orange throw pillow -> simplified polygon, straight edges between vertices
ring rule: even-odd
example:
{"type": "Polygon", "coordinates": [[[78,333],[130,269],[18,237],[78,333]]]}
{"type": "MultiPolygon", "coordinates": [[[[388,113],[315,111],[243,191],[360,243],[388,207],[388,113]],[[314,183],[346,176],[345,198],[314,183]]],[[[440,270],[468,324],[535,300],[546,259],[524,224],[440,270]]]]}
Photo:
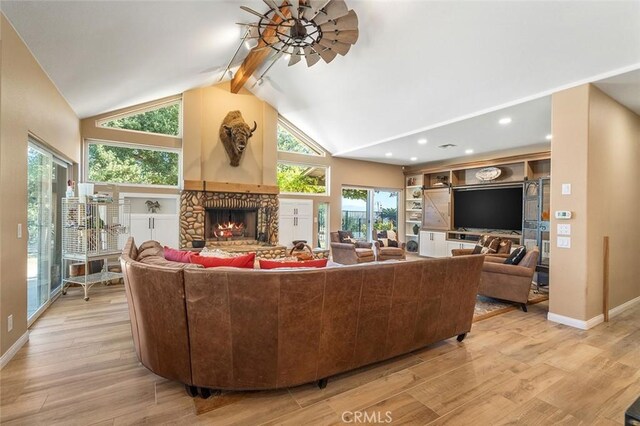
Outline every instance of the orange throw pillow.
{"type": "Polygon", "coordinates": [[[223,267],[234,267],[252,269],[254,268],[254,264],[256,253],[252,252],[247,254],[235,257],[225,258],[203,256],[193,253],[190,259],[192,263],[200,264],[206,268],[223,267]]]}
{"type": "Polygon", "coordinates": [[[319,268],[326,267],[328,259],[324,259],[301,261],[287,261],[267,260],[259,259],[260,269],[292,268],[319,268]]]}

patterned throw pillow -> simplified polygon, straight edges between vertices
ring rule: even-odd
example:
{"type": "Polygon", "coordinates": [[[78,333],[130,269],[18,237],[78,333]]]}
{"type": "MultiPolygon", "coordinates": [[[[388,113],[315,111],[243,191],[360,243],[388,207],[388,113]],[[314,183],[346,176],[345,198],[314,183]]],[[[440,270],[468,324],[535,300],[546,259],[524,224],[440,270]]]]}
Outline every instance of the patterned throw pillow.
{"type": "Polygon", "coordinates": [[[384,231],[380,231],[376,234],[381,247],[399,247],[397,239],[397,233],[392,230],[384,231]]]}
{"type": "Polygon", "coordinates": [[[350,231],[338,231],[339,241],[342,243],[355,243],[355,241],[353,238],[352,232],[350,231]]]}
{"type": "Polygon", "coordinates": [[[520,263],[520,262],[524,257],[526,253],[526,248],[525,246],[521,246],[517,248],[516,248],[504,262],[504,264],[517,265],[520,263]]]}
{"type": "Polygon", "coordinates": [[[499,246],[496,252],[500,254],[505,253],[510,253],[512,244],[511,240],[504,239],[500,239],[499,246]]]}
{"type": "Polygon", "coordinates": [[[378,241],[379,242],[381,247],[399,247],[398,242],[398,241],[390,239],[391,238],[379,238],[378,241]]]}
{"type": "Polygon", "coordinates": [[[476,245],[472,254],[489,254],[496,253],[498,249],[500,241],[500,238],[486,234],[481,236],[476,245]]]}

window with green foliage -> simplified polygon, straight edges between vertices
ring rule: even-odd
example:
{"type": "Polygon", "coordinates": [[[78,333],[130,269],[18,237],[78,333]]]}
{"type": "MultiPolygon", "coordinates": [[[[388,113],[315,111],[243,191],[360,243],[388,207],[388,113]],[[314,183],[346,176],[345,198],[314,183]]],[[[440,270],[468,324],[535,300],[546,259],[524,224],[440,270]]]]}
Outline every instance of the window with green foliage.
{"type": "Polygon", "coordinates": [[[102,120],[98,122],[98,126],[113,128],[165,135],[176,136],[180,136],[180,102],[175,102],[159,106],[149,110],[134,112],[129,114],[102,120]]]}
{"type": "Polygon", "coordinates": [[[282,124],[282,118],[277,126],[277,149],[281,152],[288,152],[308,155],[317,156],[324,156],[324,151],[318,147],[317,147],[310,141],[303,141],[303,135],[297,136],[293,134],[297,132],[290,127],[291,130],[287,129],[288,126],[282,124]]]}
{"type": "Polygon", "coordinates": [[[180,170],[180,157],[179,152],[172,150],[149,149],[136,146],[126,146],[96,142],[89,142],[88,147],[88,179],[92,182],[172,186],[178,186],[180,170]]]}
{"type": "Polygon", "coordinates": [[[319,166],[289,163],[283,162],[278,162],[277,169],[277,180],[279,188],[282,193],[293,193],[316,194],[320,194],[324,195],[328,194],[327,185],[327,168],[323,166],[319,166]]]}

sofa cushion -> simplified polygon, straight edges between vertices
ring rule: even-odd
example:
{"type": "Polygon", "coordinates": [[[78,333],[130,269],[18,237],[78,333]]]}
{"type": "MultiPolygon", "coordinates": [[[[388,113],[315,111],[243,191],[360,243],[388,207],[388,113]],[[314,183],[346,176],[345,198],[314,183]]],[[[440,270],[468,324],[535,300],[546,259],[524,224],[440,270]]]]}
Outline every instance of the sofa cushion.
{"type": "Polygon", "coordinates": [[[167,246],[164,246],[164,256],[166,260],[185,263],[191,263],[190,258],[193,252],[187,251],[183,251],[171,248],[167,246]]]}
{"type": "Polygon", "coordinates": [[[177,269],[182,269],[203,268],[203,266],[198,264],[178,262],[167,260],[162,256],[147,256],[142,259],[139,262],[143,264],[152,265],[177,269]]]}
{"type": "Polygon", "coordinates": [[[210,268],[226,266],[250,269],[254,269],[255,252],[251,252],[240,256],[229,258],[208,257],[200,256],[197,254],[192,254],[190,259],[192,263],[200,264],[206,268],[210,268]]]}
{"type": "Polygon", "coordinates": [[[504,264],[514,265],[518,265],[522,259],[523,259],[526,254],[526,247],[524,246],[520,246],[514,250],[504,262],[504,264]]]}
{"type": "Polygon", "coordinates": [[[372,249],[368,248],[356,248],[355,251],[356,251],[356,255],[360,258],[365,257],[369,257],[369,256],[373,257],[374,255],[374,253],[372,249]]]}
{"type": "Polygon", "coordinates": [[[260,269],[292,268],[321,268],[327,266],[328,259],[323,259],[300,261],[287,261],[271,260],[259,259],[260,269]]]}

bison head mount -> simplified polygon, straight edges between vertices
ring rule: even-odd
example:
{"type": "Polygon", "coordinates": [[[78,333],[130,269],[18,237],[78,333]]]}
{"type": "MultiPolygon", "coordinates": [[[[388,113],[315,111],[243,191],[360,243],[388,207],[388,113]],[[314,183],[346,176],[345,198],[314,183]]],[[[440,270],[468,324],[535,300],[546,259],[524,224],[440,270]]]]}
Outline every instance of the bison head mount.
{"type": "Polygon", "coordinates": [[[220,138],[230,159],[230,165],[234,167],[238,166],[243,153],[247,146],[250,138],[257,128],[257,125],[255,121],[252,129],[244,120],[240,111],[231,111],[225,117],[220,128],[220,138]]]}

